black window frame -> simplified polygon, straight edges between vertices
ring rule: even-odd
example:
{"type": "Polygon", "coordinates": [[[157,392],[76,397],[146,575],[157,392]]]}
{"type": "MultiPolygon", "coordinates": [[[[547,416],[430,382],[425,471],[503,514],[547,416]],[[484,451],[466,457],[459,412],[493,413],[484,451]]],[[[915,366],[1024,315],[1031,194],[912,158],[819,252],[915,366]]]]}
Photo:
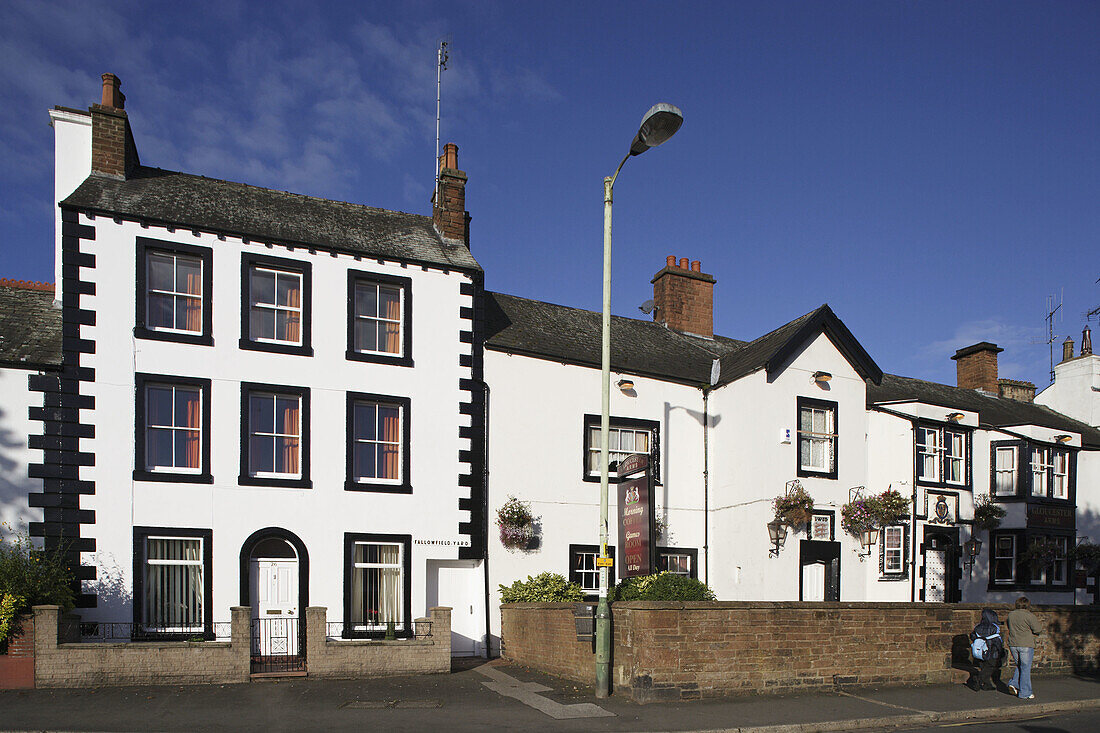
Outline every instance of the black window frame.
{"type": "Polygon", "coordinates": [[[135,458],[133,479],[141,481],[183,483],[213,483],[211,460],[211,379],[163,375],[139,372],[135,376],[134,424],[135,428],[134,452],[135,458]],[[146,398],[147,387],[157,385],[199,387],[202,403],[200,437],[200,469],[198,473],[171,471],[155,471],[147,469],[146,398]]]}
{"type": "Polygon", "coordinates": [[[1030,492],[1030,455],[1026,441],[1015,439],[1017,440],[999,440],[990,442],[990,482],[989,491],[991,498],[995,501],[1018,501],[1025,500],[1030,492]],[[1010,494],[999,494],[996,490],[997,452],[998,448],[1016,448],[1016,472],[1015,491],[1010,494]],[[1024,471],[1026,465],[1028,478],[1024,480],[1024,471]],[[1024,459],[1025,452],[1028,456],[1026,464],[1024,459]],[[1022,491],[1027,486],[1027,495],[1022,491]]]}
{"type": "Polygon", "coordinates": [[[913,445],[914,475],[916,483],[922,486],[950,489],[973,489],[972,442],[973,430],[964,426],[920,419],[914,426],[913,445]],[[917,430],[929,430],[938,431],[941,449],[939,453],[938,480],[929,479],[921,476],[922,464],[917,430]],[[962,435],[964,447],[963,481],[958,484],[946,480],[946,470],[948,463],[947,440],[949,434],[962,435]]]}
{"type": "MultiPolygon", "coordinates": [[[[609,429],[624,428],[635,430],[648,430],[650,434],[650,442],[651,446],[649,455],[651,467],[651,472],[655,484],[661,485],[661,447],[660,422],[655,420],[610,416],[609,429]]],[[[596,414],[584,414],[582,437],[582,481],[599,483],[600,479],[599,473],[590,474],[587,465],[589,449],[588,435],[591,429],[600,430],[601,416],[596,414]]],[[[620,483],[613,463],[609,470],[609,483],[620,483]]]]}
{"type": "Polygon", "coordinates": [[[346,398],[346,461],[345,490],[350,491],[405,494],[413,493],[411,478],[411,398],[369,393],[348,392],[346,398]],[[353,476],[354,468],[354,405],[361,402],[395,405],[401,409],[402,432],[401,459],[402,480],[399,484],[368,481],[356,481],[353,476]]]}
{"type": "Polygon", "coordinates": [[[989,566],[987,591],[1003,591],[1075,593],[1075,564],[1072,555],[1076,534],[1075,530],[1060,530],[1048,528],[1017,529],[996,529],[989,532],[989,547],[986,554],[989,566]],[[1067,548],[1066,569],[1066,582],[1062,584],[1053,583],[1048,577],[1045,583],[1036,583],[1031,581],[1031,563],[1021,558],[1031,544],[1032,540],[1039,537],[1054,538],[1065,538],[1067,548]],[[1014,557],[1015,576],[1012,582],[998,583],[994,580],[994,563],[996,540],[999,536],[1015,536],[1014,557]]]}
{"type": "Polygon", "coordinates": [[[241,255],[241,331],[239,349],[291,355],[312,356],[313,350],[311,345],[312,331],[312,263],[302,260],[250,253],[246,252],[241,255]],[[250,328],[251,304],[250,290],[251,282],[250,273],[255,266],[280,271],[300,274],[302,278],[302,308],[301,327],[302,343],[298,345],[252,341],[250,328]]]}
{"type": "Polygon", "coordinates": [[[656,550],[656,568],[655,572],[663,571],[667,572],[667,561],[664,568],[661,567],[662,557],[666,558],[670,555],[686,555],[691,558],[690,565],[690,571],[687,577],[694,579],[698,579],[698,548],[685,548],[666,546],[658,546],[656,550]]]}
{"type": "Polygon", "coordinates": [[[833,480],[838,478],[839,456],[839,402],[803,396],[797,396],[795,422],[796,446],[795,454],[796,472],[797,477],[828,479],[833,480]],[[801,462],[801,448],[803,437],[801,426],[801,411],[806,407],[832,410],[833,417],[833,454],[832,467],[830,471],[819,471],[803,468],[801,462]]]}
{"type": "Polygon", "coordinates": [[[1076,506],[1077,462],[1079,450],[1075,447],[1049,443],[1042,441],[1017,439],[990,442],[990,494],[994,501],[1009,502],[1022,502],[1034,504],[1048,504],[1058,506],[1076,506]],[[1017,465],[1016,493],[1010,495],[996,493],[996,458],[997,448],[1015,447],[1017,452],[1017,465]],[[1032,450],[1045,449],[1052,451],[1051,463],[1047,471],[1047,493],[1043,495],[1033,495],[1032,450]],[[1067,462],[1067,494],[1065,498],[1056,498],[1051,495],[1053,490],[1054,460],[1053,455],[1057,452],[1065,453],[1067,462]]]}
{"type": "Polygon", "coordinates": [[[213,346],[212,326],[213,322],[213,253],[212,248],[144,237],[136,237],[135,310],[135,322],[133,333],[135,338],[208,346],[213,346]],[[146,325],[147,313],[147,257],[150,252],[194,257],[200,260],[202,269],[202,300],[203,308],[201,332],[196,334],[152,329],[146,325]]]}
{"type": "MultiPolygon", "coordinates": [[[[575,560],[578,553],[593,553],[598,559],[600,551],[599,545],[570,543],[568,551],[567,577],[569,581],[577,584],[585,594],[585,599],[590,600],[598,597],[598,588],[593,593],[584,588],[580,580],[579,572],[575,567],[575,560]]],[[[616,568],[614,564],[608,569],[609,581],[609,587],[615,584],[616,568]]],[[[607,545],[608,555],[614,563],[616,556],[615,545],[607,545]]]]}
{"type": "Polygon", "coordinates": [[[189,639],[195,637],[196,633],[192,631],[178,632],[152,632],[144,630],[145,621],[142,617],[144,608],[145,548],[145,541],[151,536],[164,536],[190,539],[194,538],[203,539],[203,640],[213,641],[215,637],[213,622],[212,529],[192,528],[133,526],[133,624],[134,636],[147,639],[189,639]]]}
{"type": "Polygon", "coordinates": [[[909,579],[910,557],[910,539],[911,531],[909,522],[895,522],[880,528],[878,547],[879,551],[879,581],[897,581],[909,579]],[[886,527],[900,527],[902,531],[901,566],[901,571],[887,571],[885,560],[886,554],[886,527]]]}
{"type": "Polygon", "coordinates": [[[240,472],[237,484],[245,486],[258,486],[292,488],[313,488],[310,476],[311,430],[310,389],[305,387],[249,382],[241,382],[240,443],[240,472]],[[249,410],[249,397],[254,392],[260,392],[300,396],[300,458],[301,476],[297,478],[280,478],[251,476],[249,469],[249,445],[250,441],[249,410]]]}
{"type": "Polygon", "coordinates": [[[404,616],[399,627],[395,627],[395,635],[399,638],[409,638],[413,636],[412,587],[412,559],[411,555],[412,541],[412,534],[391,534],[344,532],[343,626],[342,637],[352,639],[371,639],[384,638],[386,630],[354,630],[351,618],[351,593],[354,569],[354,547],[357,542],[370,542],[396,544],[402,544],[402,592],[404,616]]]}
{"type": "Polygon", "coordinates": [[[384,364],[406,367],[414,367],[412,355],[412,278],[359,270],[349,269],[347,277],[347,336],[346,359],[362,362],[384,364]],[[379,352],[364,353],[355,349],[355,286],[360,283],[372,283],[398,286],[401,290],[402,304],[402,355],[390,355],[379,352]]]}

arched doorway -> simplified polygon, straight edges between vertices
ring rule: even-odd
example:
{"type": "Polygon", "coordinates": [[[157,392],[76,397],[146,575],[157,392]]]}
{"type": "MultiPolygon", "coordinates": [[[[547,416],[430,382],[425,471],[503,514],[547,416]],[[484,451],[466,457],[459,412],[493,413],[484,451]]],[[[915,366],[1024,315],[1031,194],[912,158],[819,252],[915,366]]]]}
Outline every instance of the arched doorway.
{"type": "Polygon", "coordinates": [[[304,610],[308,603],[308,557],[304,545],[295,534],[280,528],[267,528],[252,534],[241,547],[241,605],[250,607],[252,622],[252,672],[290,672],[304,670],[304,610]]]}

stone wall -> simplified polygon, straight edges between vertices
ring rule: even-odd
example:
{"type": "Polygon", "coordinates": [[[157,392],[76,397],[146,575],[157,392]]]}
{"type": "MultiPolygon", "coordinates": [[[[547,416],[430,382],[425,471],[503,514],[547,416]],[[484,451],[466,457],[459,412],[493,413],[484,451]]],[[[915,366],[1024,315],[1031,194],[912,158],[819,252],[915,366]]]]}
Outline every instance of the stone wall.
{"type": "Polygon", "coordinates": [[[38,606],[34,608],[35,622],[35,680],[37,688],[70,688],[149,684],[216,684],[248,682],[250,678],[250,609],[246,607],[232,607],[232,629],[230,642],[188,641],[116,643],[59,643],[59,608],[55,606],[38,606]]]}
{"type": "Polygon", "coordinates": [[[16,627],[20,630],[9,639],[5,655],[0,653],[0,689],[26,689],[34,687],[34,617],[28,614],[20,617],[16,627]]]}
{"type": "Polygon", "coordinates": [[[450,672],[451,648],[451,608],[442,607],[430,608],[430,619],[417,619],[414,623],[419,638],[390,640],[365,639],[361,640],[327,639],[326,630],[327,609],[323,607],[306,608],[306,653],[308,676],[316,678],[351,679],[395,675],[441,673],[450,672]]]}
{"type": "MultiPolygon", "coordinates": [[[[691,699],[731,695],[780,693],[839,685],[885,685],[947,683],[969,663],[967,635],[980,618],[981,605],[884,603],[717,602],[710,603],[624,602],[612,604],[613,641],[611,678],[617,692],[641,701],[691,699]]],[[[594,679],[592,642],[576,640],[571,604],[510,604],[502,606],[502,655],[509,660],[589,684],[594,679]]],[[[1100,608],[1052,606],[1033,608],[1046,628],[1037,649],[1034,674],[1097,673],[1100,660],[1100,608]]],[[[1011,607],[994,606],[1002,620],[1011,607]]]]}

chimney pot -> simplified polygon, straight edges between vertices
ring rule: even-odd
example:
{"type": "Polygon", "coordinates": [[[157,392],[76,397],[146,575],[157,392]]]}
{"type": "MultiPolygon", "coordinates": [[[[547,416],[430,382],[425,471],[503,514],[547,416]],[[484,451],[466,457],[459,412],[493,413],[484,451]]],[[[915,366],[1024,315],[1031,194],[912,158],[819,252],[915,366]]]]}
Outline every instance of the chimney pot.
{"type": "Polygon", "coordinates": [[[701,262],[697,260],[691,262],[691,270],[695,272],[701,272],[701,262]]]}
{"type": "Polygon", "coordinates": [[[689,269],[689,259],[685,257],[679,259],[679,269],[689,269]]]}
{"type": "Polygon", "coordinates": [[[458,170],[457,158],[458,152],[458,146],[453,143],[448,143],[444,145],[444,151],[440,159],[440,169],[449,169],[458,170]]]}
{"type": "Polygon", "coordinates": [[[675,267],[676,263],[676,259],[674,255],[668,255],[666,258],[666,267],[675,267]]]}
{"type": "Polygon", "coordinates": [[[1083,330],[1082,339],[1081,356],[1088,356],[1093,354],[1093,349],[1091,339],[1091,333],[1090,328],[1086,325],[1083,330]]]}
{"type": "Polygon", "coordinates": [[[1064,362],[1074,358],[1074,342],[1071,337],[1066,337],[1063,343],[1063,348],[1062,361],[1064,362]]]}
{"type": "Polygon", "coordinates": [[[102,81],[102,97],[101,102],[102,106],[120,109],[124,109],[124,102],[125,98],[120,89],[120,81],[118,77],[112,73],[105,73],[101,75],[102,81]]]}

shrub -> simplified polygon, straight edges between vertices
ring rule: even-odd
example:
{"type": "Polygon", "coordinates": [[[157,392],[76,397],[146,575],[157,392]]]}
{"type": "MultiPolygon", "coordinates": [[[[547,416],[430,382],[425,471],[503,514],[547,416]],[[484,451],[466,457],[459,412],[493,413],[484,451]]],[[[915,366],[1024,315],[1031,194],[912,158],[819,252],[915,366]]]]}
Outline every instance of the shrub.
{"type": "Polygon", "coordinates": [[[64,556],[64,549],[40,550],[35,547],[29,537],[24,534],[5,537],[0,533],[0,599],[3,603],[0,613],[0,641],[4,641],[13,630],[11,622],[5,623],[5,618],[14,618],[34,605],[58,605],[66,612],[74,607],[73,575],[64,556]]]}
{"type": "Polygon", "coordinates": [[[709,587],[699,580],[676,574],[661,572],[653,575],[629,578],[612,588],[609,593],[609,601],[620,601],[650,600],[655,601],[712,601],[716,599],[715,595],[709,587]]]}
{"type": "Polygon", "coordinates": [[[499,585],[502,603],[541,602],[578,602],[583,600],[584,595],[582,590],[578,584],[567,581],[565,577],[559,574],[548,572],[544,572],[537,576],[528,576],[526,581],[515,580],[511,586],[499,585]]]}

